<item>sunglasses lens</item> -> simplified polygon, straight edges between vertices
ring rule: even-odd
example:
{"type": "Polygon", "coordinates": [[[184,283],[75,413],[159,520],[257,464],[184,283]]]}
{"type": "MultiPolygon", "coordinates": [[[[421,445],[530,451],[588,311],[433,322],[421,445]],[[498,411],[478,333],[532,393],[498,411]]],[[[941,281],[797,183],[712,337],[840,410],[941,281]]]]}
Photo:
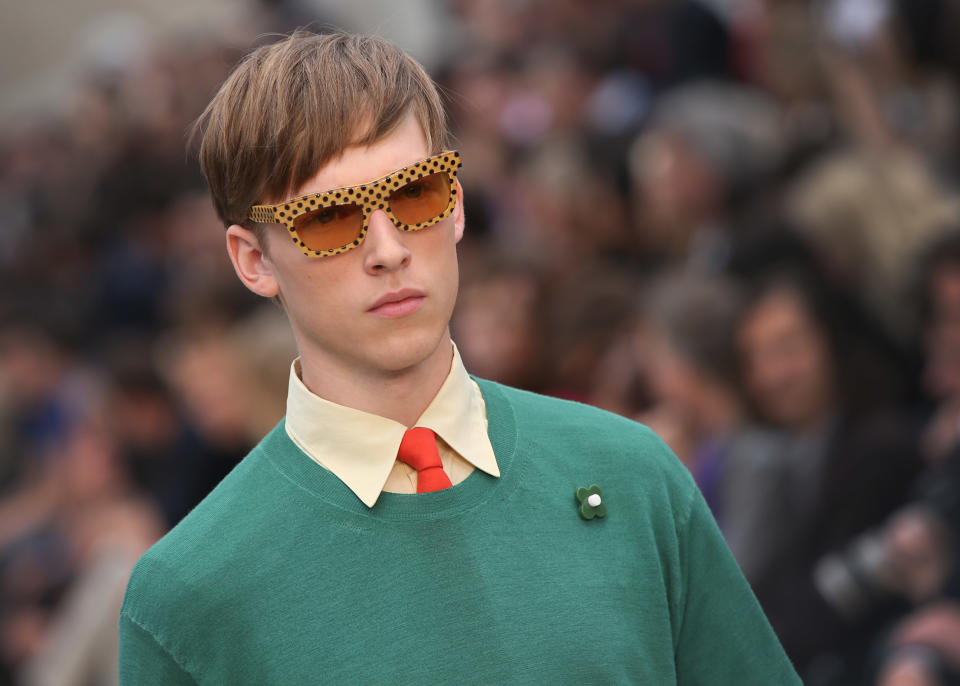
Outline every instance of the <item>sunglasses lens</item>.
{"type": "Polygon", "coordinates": [[[339,248],[353,242],[361,233],[363,222],[362,208],[354,203],[322,208],[304,213],[294,219],[294,226],[301,240],[308,249],[323,251],[339,248]]]}
{"type": "Polygon", "coordinates": [[[445,211],[449,205],[451,197],[451,187],[448,172],[438,172],[410,182],[393,191],[389,199],[389,206],[393,214],[399,222],[409,225],[414,225],[432,220],[445,211]]]}

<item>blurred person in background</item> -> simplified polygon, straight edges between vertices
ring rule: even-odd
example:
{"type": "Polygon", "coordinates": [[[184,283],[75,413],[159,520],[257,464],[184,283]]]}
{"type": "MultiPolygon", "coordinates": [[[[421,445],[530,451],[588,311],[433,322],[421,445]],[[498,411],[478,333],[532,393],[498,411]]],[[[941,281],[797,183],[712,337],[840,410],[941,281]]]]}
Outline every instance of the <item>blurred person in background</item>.
{"type": "Polygon", "coordinates": [[[663,263],[715,274],[725,269],[742,233],[750,231],[769,213],[774,197],[768,191],[784,159],[784,135],[778,103],[763,92],[721,82],[703,82],[682,86],[664,95],[658,102],[647,126],[630,148],[630,169],[633,182],[638,239],[646,251],[659,256],[663,263]]]}
{"type": "Polygon", "coordinates": [[[635,320],[636,299],[641,282],[633,272],[611,261],[598,259],[581,265],[551,290],[547,352],[553,364],[552,385],[545,390],[550,395],[592,404],[628,417],[636,413],[634,396],[639,378],[639,370],[630,351],[631,334],[635,320]]]}
{"type": "Polygon", "coordinates": [[[808,239],[831,282],[842,287],[882,326],[883,332],[901,347],[909,347],[916,325],[910,291],[912,271],[924,248],[960,216],[960,196],[930,172],[923,160],[910,151],[883,152],[855,150],[845,150],[819,158],[790,184],[786,199],[786,210],[800,234],[808,239]]]}
{"type": "Polygon", "coordinates": [[[915,324],[911,319],[910,273],[923,247],[945,227],[954,225],[960,217],[960,196],[956,191],[958,143],[960,139],[960,99],[956,87],[958,63],[954,37],[960,25],[960,8],[954,0],[831,0],[819,4],[809,16],[823,28],[814,52],[820,63],[839,143],[816,157],[788,188],[785,208],[795,223],[810,238],[834,282],[843,285],[886,329],[889,336],[901,346],[910,344],[915,324]]]}
{"type": "Polygon", "coordinates": [[[9,448],[2,465],[2,484],[5,489],[18,480],[27,481],[37,478],[41,468],[41,460],[48,452],[50,444],[59,439],[69,426],[71,415],[76,409],[68,387],[81,381],[72,372],[72,357],[66,344],[40,326],[24,321],[8,321],[0,335],[0,409],[2,413],[2,435],[9,448]],[[14,455],[19,455],[22,459],[14,460],[14,455]]]}
{"type": "Polygon", "coordinates": [[[895,408],[854,404],[847,391],[871,384],[870,376],[857,376],[857,347],[850,347],[856,332],[844,331],[845,321],[835,319],[831,300],[802,276],[773,276],[756,283],[738,327],[737,338],[747,396],[762,420],[790,436],[786,449],[789,509],[792,514],[792,528],[767,573],[753,584],[759,599],[799,671],[809,683],[832,683],[832,679],[859,677],[878,618],[889,617],[890,607],[875,607],[875,614],[852,621],[823,598],[814,580],[817,561],[833,550],[844,548],[861,533],[880,522],[904,502],[920,465],[914,423],[895,408]]]}
{"type": "Polygon", "coordinates": [[[875,605],[897,599],[911,612],[880,638],[875,664],[881,686],[914,683],[923,686],[960,682],[960,557],[960,411],[960,239],[960,234],[947,228],[942,236],[928,245],[918,270],[919,300],[925,356],[924,385],[933,406],[924,430],[923,455],[926,465],[911,502],[847,550],[822,560],[819,570],[823,594],[847,615],[864,615],[875,605]]]}
{"type": "Polygon", "coordinates": [[[172,331],[157,345],[121,336],[109,342],[104,355],[111,370],[110,415],[116,418],[116,431],[125,461],[135,481],[160,507],[171,527],[208,493],[255,443],[255,433],[271,427],[283,415],[284,391],[282,368],[295,349],[279,310],[271,307],[238,320],[221,330],[213,318],[206,319],[206,328],[172,331]]]}
{"type": "Polygon", "coordinates": [[[31,570],[41,574],[29,580],[25,577],[32,572],[22,556],[6,573],[4,586],[16,593],[17,584],[32,585],[38,604],[21,608],[10,620],[8,636],[15,646],[34,630],[32,640],[18,646],[26,649],[19,666],[20,683],[31,686],[84,686],[90,683],[116,683],[117,640],[116,619],[131,566],[164,529],[164,521],[151,502],[134,486],[120,458],[121,453],[102,417],[78,424],[61,449],[62,498],[52,517],[31,533],[30,538],[54,546],[43,551],[53,558],[35,560],[42,567],[31,570]],[[52,563],[52,571],[69,574],[61,599],[54,605],[44,605],[42,591],[52,563]],[[35,617],[40,626],[23,621],[35,617]]]}
{"type": "Polygon", "coordinates": [[[497,252],[476,264],[468,266],[464,275],[451,325],[452,334],[460,342],[458,346],[465,363],[478,376],[525,389],[539,391],[545,387],[545,378],[552,362],[546,353],[549,349],[546,338],[546,329],[548,320],[546,292],[537,271],[527,266],[511,265],[509,256],[497,252]]]}
{"type": "Polygon", "coordinates": [[[583,266],[585,237],[589,236],[591,257],[606,260],[613,266],[618,262],[630,264],[633,242],[623,197],[612,186],[605,172],[592,165],[578,143],[570,140],[555,140],[545,143],[529,153],[513,174],[513,182],[519,201],[515,207],[516,213],[511,219],[509,239],[505,246],[530,260],[559,289],[569,288],[575,281],[583,266]]]}
{"type": "MultiPolygon", "coordinates": [[[[132,564],[163,530],[163,521],[153,504],[137,489],[126,470],[113,424],[109,423],[105,396],[96,379],[87,378],[85,382],[72,385],[61,426],[47,424],[44,439],[33,452],[35,473],[8,489],[0,510],[0,572],[3,590],[2,655],[7,671],[19,673],[18,683],[42,685],[116,683],[115,617],[132,564]]],[[[4,359],[10,362],[13,357],[8,349],[4,359]]],[[[42,375],[32,374],[34,382],[42,375]]]]}
{"type": "Polygon", "coordinates": [[[788,477],[784,435],[755,425],[742,394],[734,332],[740,316],[743,297],[736,283],[723,277],[700,277],[687,274],[670,274],[651,287],[644,309],[643,342],[641,349],[654,407],[640,417],[665,437],[692,472],[745,576],[752,584],[765,577],[772,560],[777,559],[783,541],[787,540],[797,513],[789,505],[788,491],[793,487],[788,477]]]}
{"type": "Polygon", "coordinates": [[[111,360],[113,382],[109,394],[108,412],[115,420],[115,429],[118,447],[134,481],[158,505],[168,527],[179,521],[209,488],[210,483],[204,483],[205,489],[201,490],[198,477],[207,456],[200,441],[182,413],[175,395],[153,363],[149,348],[123,340],[112,345],[111,360]]]}
{"type": "Polygon", "coordinates": [[[830,0],[821,4],[812,16],[823,25],[823,39],[817,49],[838,118],[850,137],[862,147],[873,152],[898,149],[919,152],[932,169],[945,176],[956,178],[957,168],[956,158],[960,141],[960,96],[955,87],[960,68],[960,57],[955,40],[955,31],[960,22],[960,8],[954,0],[830,0]]]}

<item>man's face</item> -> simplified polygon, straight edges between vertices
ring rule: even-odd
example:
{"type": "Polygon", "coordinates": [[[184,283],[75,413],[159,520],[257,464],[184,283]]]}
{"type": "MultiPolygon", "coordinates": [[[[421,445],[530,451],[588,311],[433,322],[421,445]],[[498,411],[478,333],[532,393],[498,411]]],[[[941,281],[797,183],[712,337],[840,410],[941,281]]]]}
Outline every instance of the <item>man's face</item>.
{"type": "MultiPolygon", "coordinates": [[[[456,245],[463,233],[462,190],[458,187],[457,205],[453,215],[427,228],[407,233],[398,229],[381,209],[370,214],[367,236],[360,246],[338,256],[315,258],[305,256],[280,225],[267,231],[268,250],[264,262],[272,275],[292,325],[304,363],[318,376],[335,375],[341,382],[359,374],[384,377],[404,373],[437,353],[445,339],[458,288],[458,267],[456,245]]],[[[292,197],[368,182],[430,156],[421,126],[411,112],[393,133],[369,146],[349,147],[293,193],[292,197]]]]}

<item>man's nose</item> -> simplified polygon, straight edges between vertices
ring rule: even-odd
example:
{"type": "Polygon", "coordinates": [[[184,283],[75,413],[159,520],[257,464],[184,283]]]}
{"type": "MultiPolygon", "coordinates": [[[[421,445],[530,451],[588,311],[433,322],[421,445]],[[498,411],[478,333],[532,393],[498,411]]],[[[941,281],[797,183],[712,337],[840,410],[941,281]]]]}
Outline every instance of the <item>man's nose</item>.
{"type": "Polygon", "coordinates": [[[405,244],[403,234],[392,222],[383,210],[377,209],[369,217],[367,233],[364,241],[365,251],[364,266],[370,273],[377,273],[387,271],[393,271],[409,264],[412,255],[405,244]]]}

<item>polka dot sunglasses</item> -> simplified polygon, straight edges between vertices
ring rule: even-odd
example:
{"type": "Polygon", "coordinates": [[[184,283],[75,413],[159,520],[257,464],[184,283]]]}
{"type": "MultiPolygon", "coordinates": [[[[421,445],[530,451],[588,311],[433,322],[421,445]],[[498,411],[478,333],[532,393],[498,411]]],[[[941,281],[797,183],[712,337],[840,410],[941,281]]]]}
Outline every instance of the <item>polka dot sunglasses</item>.
{"type": "Polygon", "coordinates": [[[361,245],[368,230],[369,217],[380,208],[400,230],[414,231],[426,228],[449,216],[452,212],[456,202],[456,177],[462,162],[458,151],[445,151],[367,183],[303,196],[275,205],[254,205],[248,214],[251,221],[279,223],[287,228],[292,239],[307,256],[326,257],[343,253],[361,245]]]}

